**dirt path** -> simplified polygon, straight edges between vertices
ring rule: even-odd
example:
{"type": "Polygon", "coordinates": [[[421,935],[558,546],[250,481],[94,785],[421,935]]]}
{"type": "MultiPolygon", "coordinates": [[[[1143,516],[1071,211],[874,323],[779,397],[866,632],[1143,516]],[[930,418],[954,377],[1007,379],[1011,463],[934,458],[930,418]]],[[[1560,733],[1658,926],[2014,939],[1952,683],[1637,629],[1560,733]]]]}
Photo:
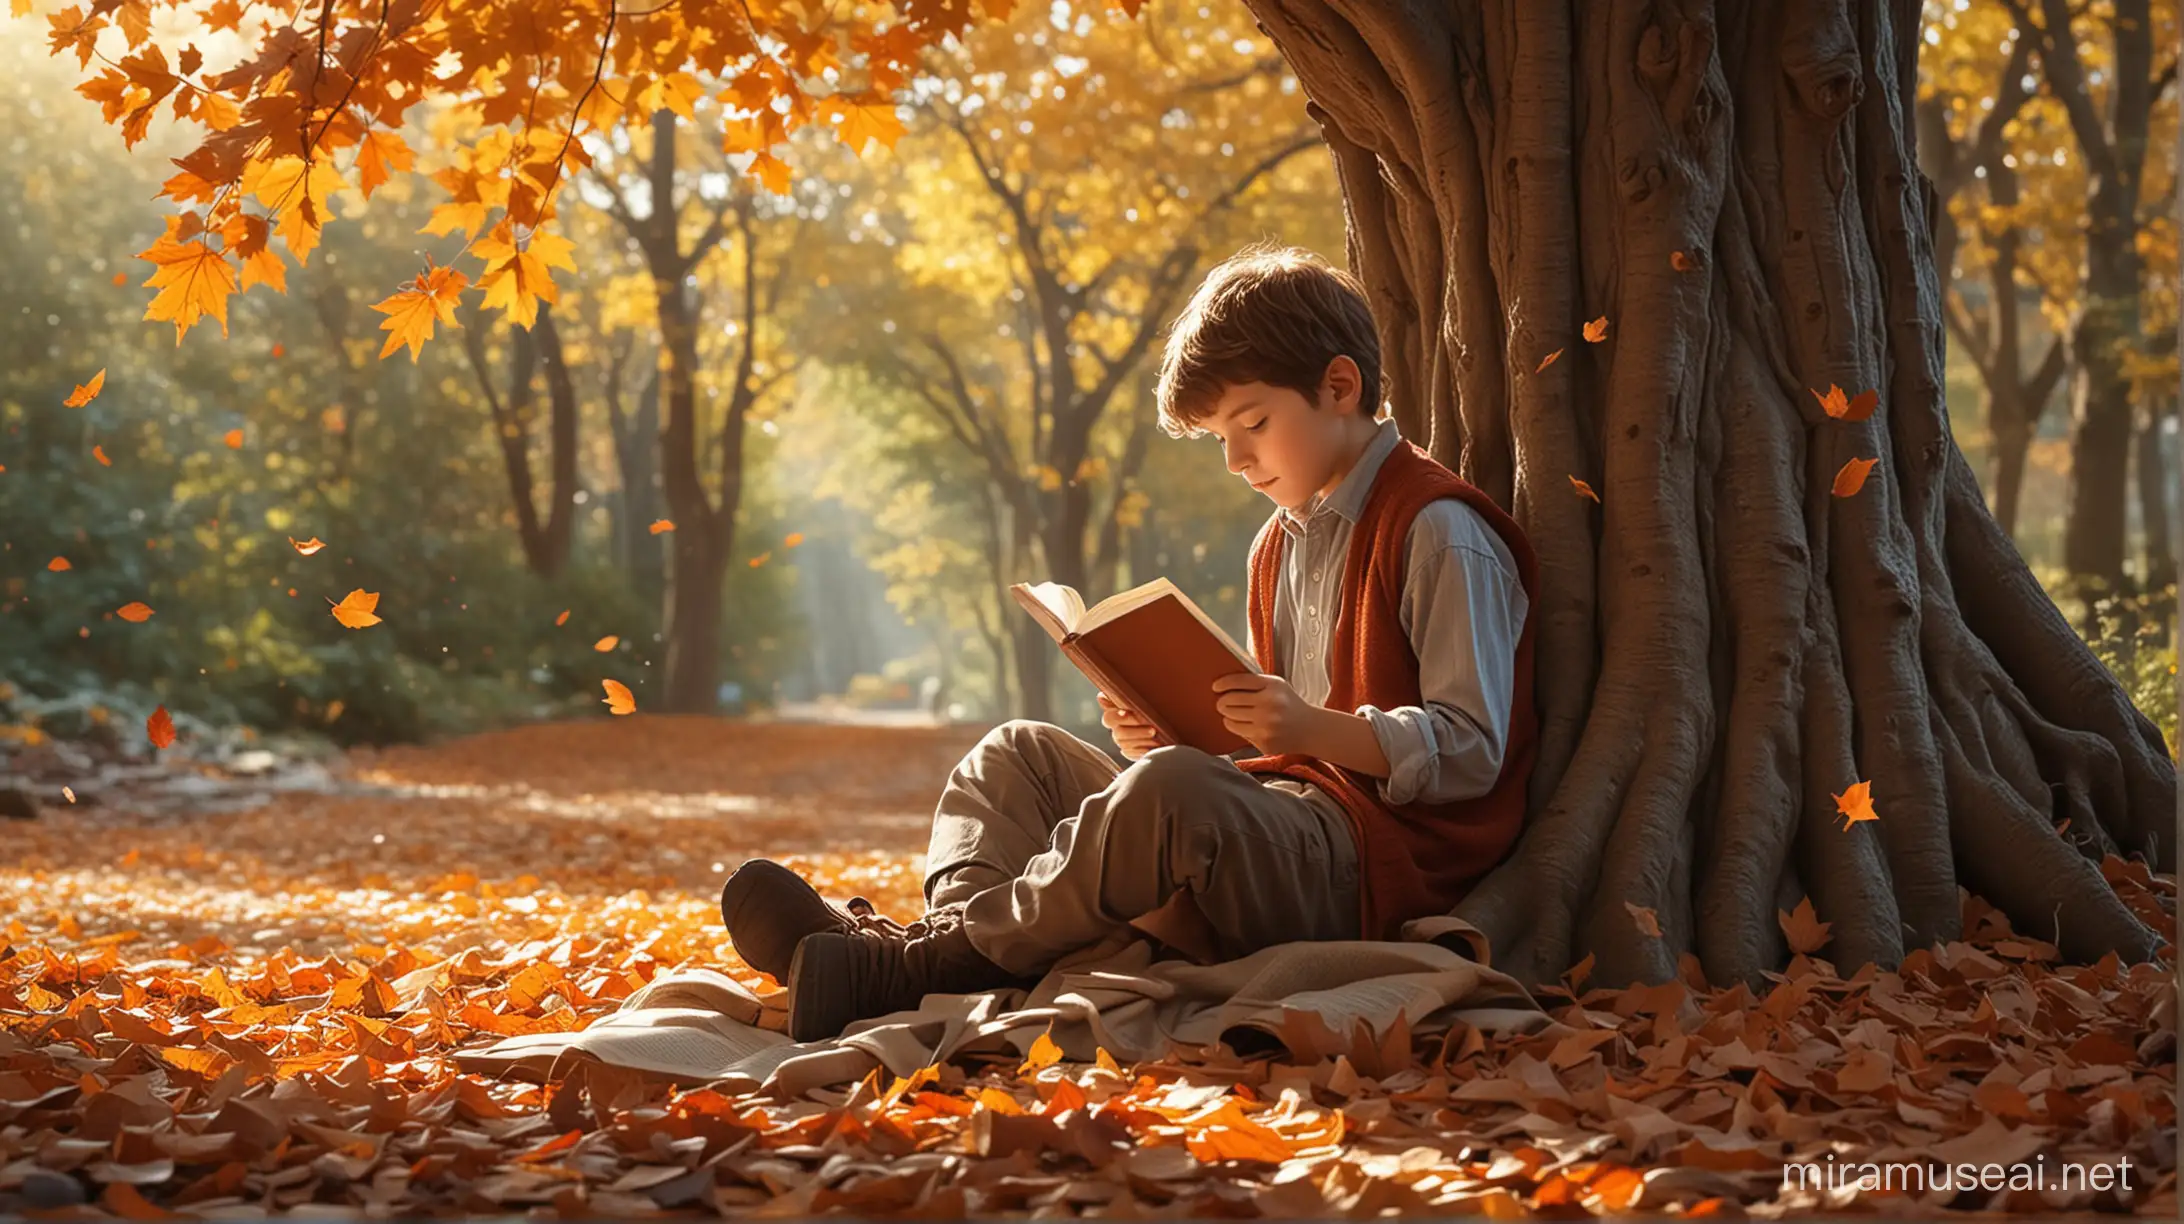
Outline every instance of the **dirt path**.
{"type": "Polygon", "coordinates": [[[747,856],[777,856],[895,912],[920,910],[916,872],[934,799],[949,767],[978,736],[977,729],[840,727],[649,717],[533,727],[352,758],[344,777],[373,794],[284,793],[253,809],[186,819],[136,819],[122,808],[50,808],[40,820],[0,827],[9,844],[0,864],[0,913],[58,933],[72,924],[85,940],[137,931],[143,943],[193,944],[210,936],[247,957],[289,947],[306,956],[359,954],[396,941],[421,953],[582,930],[591,917],[647,909],[689,954],[733,957],[717,919],[717,891],[726,872],[747,856]]]}

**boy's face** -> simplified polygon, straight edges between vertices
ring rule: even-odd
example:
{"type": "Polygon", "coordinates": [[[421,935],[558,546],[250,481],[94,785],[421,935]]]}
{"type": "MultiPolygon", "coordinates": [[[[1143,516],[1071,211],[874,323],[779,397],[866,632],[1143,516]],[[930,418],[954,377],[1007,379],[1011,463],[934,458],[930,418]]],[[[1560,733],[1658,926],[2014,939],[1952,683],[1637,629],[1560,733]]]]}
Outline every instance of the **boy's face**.
{"type": "Polygon", "coordinates": [[[1323,378],[1315,403],[1296,391],[1259,382],[1229,385],[1202,426],[1221,441],[1228,469],[1283,508],[1299,512],[1319,493],[1337,482],[1353,455],[1348,454],[1358,434],[1361,383],[1356,364],[1349,357],[1336,357],[1323,378]]]}

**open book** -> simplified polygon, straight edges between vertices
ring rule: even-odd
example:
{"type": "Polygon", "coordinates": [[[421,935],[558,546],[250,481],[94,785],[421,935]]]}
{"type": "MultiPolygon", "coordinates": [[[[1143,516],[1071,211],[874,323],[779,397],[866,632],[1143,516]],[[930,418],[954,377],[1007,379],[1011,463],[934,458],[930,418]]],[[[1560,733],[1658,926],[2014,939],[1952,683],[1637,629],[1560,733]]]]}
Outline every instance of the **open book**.
{"type": "Polygon", "coordinates": [[[765,1017],[765,1003],[729,976],[700,967],[664,974],[632,994],[616,1010],[582,1030],[510,1036],[486,1046],[457,1051],[453,1061],[465,1071],[545,1082],[566,1058],[589,1059],[686,1083],[705,1083],[739,1070],[753,1069],[760,1080],[776,1061],[804,1051],[778,1030],[785,1025],[785,1016],[765,1017]]]}
{"type": "Polygon", "coordinates": [[[1171,741],[1221,756],[1250,745],[1225,727],[1211,683],[1220,676],[1259,670],[1248,654],[1188,596],[1164,577],[1105,598],[1088,610],[1077,590],[1057,583],[1013,584],[1010,594],[1041,624],[1080,671],[1117,703],[1142,714],[1171,741]]]}

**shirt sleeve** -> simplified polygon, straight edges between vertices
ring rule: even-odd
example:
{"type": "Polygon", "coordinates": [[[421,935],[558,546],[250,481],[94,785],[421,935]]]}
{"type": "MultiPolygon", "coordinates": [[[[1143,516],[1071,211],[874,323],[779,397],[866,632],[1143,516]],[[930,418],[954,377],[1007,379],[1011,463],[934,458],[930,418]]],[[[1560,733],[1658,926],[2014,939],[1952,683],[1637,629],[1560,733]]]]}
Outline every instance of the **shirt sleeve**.
{"type": "Polygon", "coordinates": [[[1497,781],[1508,737],[1517,645],[1529,604],[1508,548],[1476,512],[1458,500],[1446,498],[1430,503],[1416,518],[1406,543],[1408,556],[1400,614],[1405,633],[1419,662],[1421,705],[1381,709],[1368,705],[1355,711],[1369,721],[1391,769],[1379,783],[1380,798],[1391,805],[1447,802],[1486,794],[1497,781]]]}

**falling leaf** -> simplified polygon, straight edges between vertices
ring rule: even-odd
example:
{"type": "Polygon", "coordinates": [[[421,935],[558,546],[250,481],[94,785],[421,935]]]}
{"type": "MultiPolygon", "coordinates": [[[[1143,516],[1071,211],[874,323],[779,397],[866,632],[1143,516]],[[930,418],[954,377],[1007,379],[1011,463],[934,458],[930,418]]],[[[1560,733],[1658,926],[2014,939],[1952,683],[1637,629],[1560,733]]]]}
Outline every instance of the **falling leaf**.
{"type": "Polygon", "coordinates": [[[308,540],[299,542],[290,536],[289,541],[296,552],[304,556],[310,556],[325,548],[325,543],[315,536],[308,540]]]}
{"type": "Polygon", "coordinates": [[[1698,266],[1697,260],[1684,250],[1679,249],[1671,253],[1671,266],[1678,272],[1690,272],[1695,270],[1698,266]]]}
{"type": "Polygon", "coordinates": [[[104,451],[102,445],[94,445],[93,450],[94,458],[103,466],[111,466],[111,461],[104,451]]]}
{"type": "Polygon", "coordinates": [[[597,640],[593,647],[595,651],[603,653],[612,651],[618,643],[619,639],[617,635],[606,635],[597,640]]]}
{"type": "Polygon", "coordinates": [[[613,679],[606,679],[601,682],[606,695],[603,701],[614,715],[626,715],[634,712],[636,708],[633,695],[625,685],[613,679]]]}
{"type": "Polygon", "coordinates": [[[1859,421],[1869,418],[1878,407],[1879,397],[1877,390],[1870,389],[1851,399],[1844,420],[1859,421]]]}
{"type": "Polygon", "coordinates": [[[1656,912],[1652,909],[1638,906],[1627,901],[1623,904],[1633,918],[1638,929],[1645,934],[1657,938],[1662,938],[1662,932],[1658,924],[1656,912]]]}
{"type": "Polygon", "coordinates": [[[132,623],[142,623],[155,614],[153,609],[143,602],[138,601],[127,604],[117,609],[115,614],[123,619],[132,623]]]}
{"type": "Polygon", "coordinates": [[[102,390],[106,369],[102,367],[88,382],[75,386],[74,390],[64,401],[64,406],[72,408],[84,407],[94,400],[102,390]]]}
{"type": "Polygon", "coordinates": [[[368,593],[360,589],[354,589],[339,603],[332,606],[333,617],[348,628],[359,629],[382,622],[375,612],[379,597],[378,593],[368,593]]]}
{"type": "Polygon", "coordinates": [[[271,357],[275,359],[283,358],[285,351],[285,346],[280,343],[275,343],[272,347],[270,353],[271,357]]]}
{"type": "Polygon", "coordinates": [[[68,803],[73,804],[77,802],[76,796],[71,787],[64,785],[62,791],[64,797],[68,803]]]}
{"type": "MultiPolygon", "coordinates": [[[[173,229],[137,256],[157,266],[144,285],[161,290],[147,307],[143,319],[174,322],[178,346],[188,329],[209,314],[219,322],[223,337],[227,334],[227,300],[238,290],[234,272],[223,251],[215,250],[201,239],[189,242],[178,241],[173,229]]],[[[170,228],[179,225],[180,217],[169,217],[170,228]]]]}
{"type": "Polygon", "coordinates": [[[1778,921],[1792,952],[1802,954],[1815,954],[1828,942],[1831,923],[1819,922],[1809,896],[1802,899],[1794,911],[1786,912],[1778,911],[1778,921]]]}
{"type": "Polygon", "coordinates": [[[170,747],[176,740],[176,730],[171,716],[163,704],[156,708],[152,715],[148,718],[146,727],[149,740],[155,748],[162,749],[170,747]]]}
{"type": "Polygon", "coordinates": [[[649,528],[650,533],[656,535],[675,530],[675,525],[671,519],[660,519],[653,522],[649,528]]]}
{"type": "Polygon", "coordinates": [[[1577,494],[1591,499],[1600,505],[1600,498],[1587,482],[1570,475],[1569,479],[1577,494]]]}
{"type": "Polygon", "coordinates": [[[128,276],[126,272],[118,272],[113,275],[110,283],[115,286],[125,286],[128,282],[128,276]]]}
{"type": "Polygon", "coordinates": [[[806,537],[803,532],[794,532],[787,535],[784,540],[784,547],[791,548],[799,547],[806,537]]]}
{"type": "Polygon", "coordinates": [[[565,625],[571,614],[570,610],[566,609],[556,617],[554,623],[557,627],[565,625]]]}
{"type": "Polygon", "coordinates": [[[64,556],[56,556],[48,563],[46,568],[52,572],[61,572],[73,569],[71,564],[64,556]]]}
{"type": "Polygon", "coordinates": [[[244,433],[240,428],[228,430],[224,436],[225,444],[231,449],[240,449],[244,441],[244,433]]]}
{"type": "Polygon", "coordinates": [[[1859,781],[1844,792],[1833,796],[1838,806],[1838,812],[1846,818],[1843,826],[1846,831],[1858,822],[1877,820],[1877,815],[1872,804],[1869,781],[1859,781]]]}
{"type": "Polygon", "coordinates": [[[1564,350],[1558,349],[1545,356],[1536,368],[1535,373],[1542,372],[1556,361],[1564,350]]]}
{"type": "Polygon", "coordinates": [[[1824,394],[1818,391],[1811,391],[1827,416],[1838,419],[1844,417],[1850,409],[1846,393],[1837,385],[1831,383],[1828,391],[1824,394]]]}
{"type": "Polygon", "coordinates": [[[757,568],[765,564],[771,558],[771,552],[767,551],[759,554],[749,559],[748,564],[751,568],[757,568]]]}
{"type": "Polygon", "coordinates": [[[1845,498],[1853,496],[1860,491],[1869,473],[1879,461],[1875,459],[1851,459],[1839,470],[1833,481],[1832,492],[1834,496],[1845,498]]]}
{"type": "Polygon", "coordinates": [[[1587,341],[1593,343],[1603,342],[1607,334],[1609,323],[1607,316],[1602,316],[1585,324],[1582,330],[1583,338],[1587,341]]]}

